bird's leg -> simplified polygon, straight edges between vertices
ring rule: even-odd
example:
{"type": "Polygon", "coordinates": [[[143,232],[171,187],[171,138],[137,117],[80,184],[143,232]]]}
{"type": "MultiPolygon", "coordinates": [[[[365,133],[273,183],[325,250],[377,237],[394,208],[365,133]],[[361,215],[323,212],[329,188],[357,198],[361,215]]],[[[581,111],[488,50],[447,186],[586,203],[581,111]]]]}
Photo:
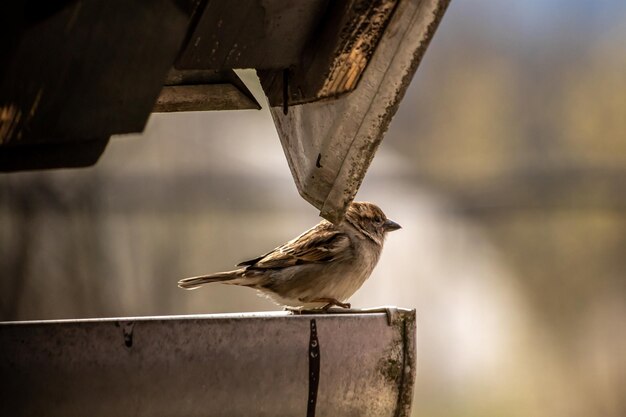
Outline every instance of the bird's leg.
{"type": "Polygon", "coordinates": [[[350,309],[351,308],[351,304],[349,303],[345,303],[341,302],[336,299],[332,298],[320,298],[316,299],[310,301],[312,302],[316,302],[325,303],[327,304],[321,309],[325,312],[327,312],[331,307],[336,306],[346,309],[350,309]]]}
{"type": "Polygon", "coordinates": [[[328,297],[324,297],[322,298],[308,299],[301,298],[300,301],[306,303],[326,303],[323,307],[315,309],[311,309],[295,308],[285,307],[285,310],[291,312],[296,315],[303,314],[312,314],[327,313],[332,306],[337,306],[346,309],[351,309],[351,303],[345,303],[341,302],[336,299],[328,297]]]}

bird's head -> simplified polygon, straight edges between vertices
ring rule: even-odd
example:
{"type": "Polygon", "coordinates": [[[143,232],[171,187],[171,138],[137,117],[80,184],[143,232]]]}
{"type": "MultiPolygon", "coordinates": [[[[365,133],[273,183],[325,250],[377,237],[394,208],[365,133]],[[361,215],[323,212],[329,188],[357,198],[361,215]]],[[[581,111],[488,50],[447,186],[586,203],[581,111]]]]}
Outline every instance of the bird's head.
{"type": "Polygon", "coordinates": [[[399,224],[387,218],[383,211],[377,205],[367,202],[352,202],[349,207],[346,213],[346,220],[359,231],[379,245],[383,245],[385,234],[388,232],[400,229],[401,227],[399,224]]]}

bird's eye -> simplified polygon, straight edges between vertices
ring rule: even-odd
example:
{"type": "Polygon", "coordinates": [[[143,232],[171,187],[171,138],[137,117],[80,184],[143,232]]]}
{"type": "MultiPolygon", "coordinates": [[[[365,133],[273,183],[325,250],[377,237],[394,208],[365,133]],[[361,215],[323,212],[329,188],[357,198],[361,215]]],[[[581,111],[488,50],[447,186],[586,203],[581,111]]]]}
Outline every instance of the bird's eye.
{"type": "Polygon", "coordinates": [[[374,219],[375,224],[380,225],[382,225],[384,223],[384,219],[380,216],[376,216],[374,219]]]}

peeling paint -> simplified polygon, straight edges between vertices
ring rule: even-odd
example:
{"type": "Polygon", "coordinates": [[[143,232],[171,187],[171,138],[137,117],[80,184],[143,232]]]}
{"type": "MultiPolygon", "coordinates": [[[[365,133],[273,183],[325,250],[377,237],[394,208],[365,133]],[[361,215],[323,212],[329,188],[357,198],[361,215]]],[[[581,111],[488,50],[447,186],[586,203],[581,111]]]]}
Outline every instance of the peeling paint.
{"type": "Polygon", "coordinates": [[[369,2],[361,6],[355,6],[356,9],[366,8],[366,13],[359,14],[356,19],[347,26],[339,36],[344,44],[339,46],[340,52],[335,56],[325,81],[319,92],[317,97],[329,97],[353,90],[356,86],[372,55],[377,45],[397,3],[397,0],[385,0],[373,5],[369,2]]]}

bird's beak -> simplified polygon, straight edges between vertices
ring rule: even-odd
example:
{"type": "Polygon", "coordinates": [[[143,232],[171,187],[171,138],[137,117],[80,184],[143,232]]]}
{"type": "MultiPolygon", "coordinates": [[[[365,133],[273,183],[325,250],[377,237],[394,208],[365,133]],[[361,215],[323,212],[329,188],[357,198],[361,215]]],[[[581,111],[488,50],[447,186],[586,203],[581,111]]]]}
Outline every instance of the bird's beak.
{"type": "Polygon", "coordinates": [[[385,232],[388,232],[400,229],[402,228],[399,224],[389,219],[387,219],[384,224],[384,228],[385,232]]]}

